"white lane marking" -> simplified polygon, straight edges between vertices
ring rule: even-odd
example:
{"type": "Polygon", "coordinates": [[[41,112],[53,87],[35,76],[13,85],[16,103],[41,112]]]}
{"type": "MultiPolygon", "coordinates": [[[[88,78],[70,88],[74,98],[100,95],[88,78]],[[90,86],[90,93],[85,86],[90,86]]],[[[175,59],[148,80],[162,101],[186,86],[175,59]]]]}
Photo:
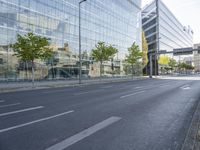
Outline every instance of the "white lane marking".
{"type": "Polygon", "coordinates": [[[28,111],[39,109],[44,108],[44,106],[40,106],[36,107],[33,107],[20,110],[12,111],[13,112],[8,112],[0,114],[0,117],[4,116],[18,113],[28,111]]]}
{"type": "Polygon", "coordinates": [[[169,84],[165,84],[163,85],[158,85],[161,87],[171,86],[169,84]]]}
{"type": "Polygon", "coordinates": [[[146,91],[140,91],[130,94],[122,96],[119,98],[124,98],[138,94],[143,93],[146,91]]]}
{"type": "Polygon", "coordinates": [[[0,100],[0,103],[5,102],[4,100],[0,100]]]}
{"type": "Polygon", "coordinates": [[[107,89],[108,88],[112,88],[114,86],[105,86],[100,88],[107,89]]]}
{"type": "Polygon", "coordinates": [[[36,120],[22,124],[18,125],[3,129],[0,130],[0,134],[1,133],[15,129],[30,125],[36,123],[51,119],[61,116],[74,112],[72,109],[71,111],[69,111],[55,115],[48,117],[36,120]]]}
{"type": "Polygon", "coordinates": [[[135,89],[139,89],[144,87],[139,86],[134,88],[135,89]]]}
{"type": "Polygon", "coordinates": [[[45,91],[41,93],[47,94],[48,93],[52,93],[63,92],[67,92],[67,90],[65,89],[61,89],[63,90],[59,90],[49,91],[45,91]]]}
{"type": "Polygon", "coordinates": [[[80,132],[64,140],[59,143],[56,144],[46,149],[47,150],[62,150],[74,144],[91,135],[98,131],[103,129],[108,126],[120,120],[122,118],[118,117],[112,116],[114,117],[111,117],[93,126],[91,126],[91,127],[80,132]]]}
{"type": "Polygon", "coordinates": [[[0,104],[0,108],[8,107],[13,106],[20,105],[22,103],[12,103],[14,104],[1,105],[0,104]]]}
{"type": "Polygon", "coordinates": [[[78,93],[74,93],[74,96],[76,96],[90,93],[98,92],[104,90],[102,89],[100,90],[87,91],[78,93]]]}
{"type": "Polygon", "coordinates": [[[80,95],[90,93],[90,91],[86,91],[88,92],[75,93],[74,95],[80,95]]]}

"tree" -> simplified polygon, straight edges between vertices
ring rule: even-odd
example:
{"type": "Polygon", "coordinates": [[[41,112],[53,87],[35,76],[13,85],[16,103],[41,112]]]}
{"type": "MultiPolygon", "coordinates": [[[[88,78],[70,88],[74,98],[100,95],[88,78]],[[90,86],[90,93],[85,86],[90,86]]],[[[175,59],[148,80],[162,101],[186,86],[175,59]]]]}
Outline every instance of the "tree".
{"type": "Polygon", "coordinates": [[[37,35],[35,35],[32,33],[28,33],[25,35],[17,35],[17,40],[15,44],[11,44],[11,46],[14,52],[14,56],[15,55],[21,59],[23,61],[27,62],[31,62],[32,74],[32,85],[34,88],[34,61],[37,59],[45,60],[51,58],[53,54],[53,50],[49,47],[51,45],[46,37],[42,37],[37,35]]]}
{"type": "Polygon", "coordinates": [[[102,75],[102,65],[104,61],[107,61],[113,58],[114,56],[118,51],[118,50],[111,45],[107,45],[103,42],[98,42],[98,44],[94,47],[96,48],[92,50],[92,55],[93,59],[97,61],[98,62],[100,62],[100,79],[102,75]]]}
{"type": "Polygon", "coordinates": [[[144,31],[142,33],[142,54],[143,52],[142,58],[142,62],[144,68],[147,64],[148,62],[148,46],[144,31]]]}
{"type": "Polygon", "coordinates": [[[175,59],[171,58],[170,59],[168,64],[172,69],[173,71],[174,69],[177,65],[177,63],[175,59]]]}
{"type": "Polygon", "coordinates": [[[169,64],[170,60],[171,59],[167,56],[160,56],[159,59],[158,63],[161,65],[165,65],[165,66],[169,64]]]}
{"type": "Polygon", "coordinates": [[[194,66],[191,65],[183,62],[183,63],[178,64],[178,68],[180,69],[187,70],[194,70],[194,66]]]}
{"type": "Polygon", "coordinates": [[[142,51],[140,51],[139,46],[135,44],[135,41],[129,49],[128,47],[128,55],[126,55],[126,60],[125,58],[126,63],[130,64],[132,69],[132,77],[133,79],[133,75],[134,69],[133,71],[134,65],[135,63],[139,61],[139,59],[141,59],[143,55],[142,51]]]}

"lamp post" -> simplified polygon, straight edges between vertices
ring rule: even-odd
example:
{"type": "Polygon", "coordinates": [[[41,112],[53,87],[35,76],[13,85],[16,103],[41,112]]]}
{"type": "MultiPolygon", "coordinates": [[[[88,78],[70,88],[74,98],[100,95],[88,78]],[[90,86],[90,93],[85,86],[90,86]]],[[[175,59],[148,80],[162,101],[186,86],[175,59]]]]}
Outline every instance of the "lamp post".
{"type": "Polygon", "coordinates": [[[81,3],[82,3],[84,2],[88,0],[81,0],[79,3],[79,84],[81,84],[82,69],[82,59],[81,56],[82,58],[81,53],[81,3]]]}
{"type": "MultiPolygon", "coordinates": [[[[159,32],[160,28],[159,29],[159,24],[160,20],[159,22],[160,13],[159,15],[160,5],[160,0],[156,0],[156,9],[157,21],[156,19],[157,24],[156,27],[157,33],[156,37],[157,35],[157,48],[155,52],[156,53],[158,53],[160,49],[160,36],[159,32]]],[[[155,77],[157,74],[157,72],[159,76],[159,65],[157,61],[158,61],[158,58],[156,54],[155,55],[154,57],[155,61],[155,77]]]]}

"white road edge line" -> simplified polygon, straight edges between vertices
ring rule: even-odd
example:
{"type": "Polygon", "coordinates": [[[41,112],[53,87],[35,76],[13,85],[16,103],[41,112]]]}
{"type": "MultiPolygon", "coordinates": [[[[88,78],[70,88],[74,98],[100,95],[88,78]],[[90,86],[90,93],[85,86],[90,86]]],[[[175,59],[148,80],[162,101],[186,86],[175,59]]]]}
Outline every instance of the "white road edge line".
{"type": "Polygon", "coordinates": [[[0,100],[0,103],[6,102],[4,100],[0,100]]]}
{"type": "Polygon", "coordinates": [[[55,115],[48,117],[36,120],[22,124],[18,125],[3,129],[0,130],[0,134],[1,133],[15,129],[30,125],[36,123],[51,119],[61,116],[74,112],[72,109],[71,111],[69,111],[55,115]]]}
{"type": "Polygon", "coordinates": [[[82,131],[62,141],[61,142],[54,145],[46,149],[47,150],[62,150],[74,144],[91,135],[98,131],[103,129],[112,124],[120,120],[122,118],[113,116],[101,122],[96,124],[96,125],[89,127],[89,128],[82,131]]]}
{"type": "Polygon", "coordinates": [[[122,96],[119,98],[124,98],[138,94],[143,93],[146,91],[140,91],[130,94],[122,96]]]}
{"type": "Polygon", "coordinates": [[[1,105],[0,104],[0,108],[3,108],[13,106],[20,105],[22,103],[12,103],[14,104],[1,105]]]}
{"type": "Polygon", "coordinates": [[[13,112],[8,112],[0,114],[0,117],[4,116],[18,113],[28,111],[39,109],[44,108],[44,106],[40,106],[36,107],[33,107],[20,110],[12,111],[13,112]]]}

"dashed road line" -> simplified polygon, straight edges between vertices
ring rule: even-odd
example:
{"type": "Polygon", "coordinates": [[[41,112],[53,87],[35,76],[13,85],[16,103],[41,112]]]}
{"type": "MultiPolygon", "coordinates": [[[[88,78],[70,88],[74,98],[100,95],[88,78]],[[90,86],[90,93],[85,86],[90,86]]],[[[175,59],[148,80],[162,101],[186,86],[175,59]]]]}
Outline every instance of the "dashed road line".
{"type": "Polygon", "coordinates": [[[100,88],[105,89],[106,89],[114,87],[112,86],[105,86],[100,88]]]}
{"type": "Polygon", "coordinates": [[[23,112],[34,110],[44,108],[44,106],[37,106],[39,107],[34,107],[23,109],[10,112],[8,112],[0,114],[0,117],[9,115],[18,113],[23,112]]]}
{"type": "Polygon", "coordinates": [[[6,132],[11,130],[19,128],[30,125],[35,123],[42,122],[43,121],[52,119],[58,117],[68,114],[74,112],[72,109],[71,111],[69,111],[55,115],[48,117],[36,120],[22,124],[18,125],[3,129],[0,130],[0,133],[6,132]]]}
{"type": "Polygon", "coordinates": [[[163,87],[170,86],[169,84],[163,84],[159,85],[159,87],[163,87]]]}
{"type": "Polygon", "coordinates": [[[102,89],[100,90],[87,91],[78,93],[75,93],[72,95],[76,96],[90,93],[98,92],[104,90],[102,89]]]}
{"type": "Polygon", "coordinates": [[[45,94],[52,93],[65,92],[67,92],[67,89],[63,89],[61,90],[57,90],[47,91],[41,92],[45,94]]]}
{"type": "Polygon", "coordinates": [[[118,117],[112,116],[114,117],[111,117],[93,126],[78,133],[62,141],[61,142],[54,145],[46,149],[47,150],[62,150],[74,144],[91,135],[98,131],[103,129],[112,124],[120,120],[122,118],[118,117]]]}
{"type": "Polygon", "coordinates": [[[22,103],[12,103],[14,104],[1,105],[0,104],[0,108],[10,107],[13,106],[20,105],[22,103]]]}
{"type": "Polygon", "coordinates": [[[140,89],[144,87],[139,86],[137,87],[134,87],[134,89],[140,89]]]}
{"type": "Polygon", "coordinates": [[[130,94],[125,95],[120,97],[120,98],[124,98],[138,94],[144,93],[146,91],[140,91],[130,94]]]}

